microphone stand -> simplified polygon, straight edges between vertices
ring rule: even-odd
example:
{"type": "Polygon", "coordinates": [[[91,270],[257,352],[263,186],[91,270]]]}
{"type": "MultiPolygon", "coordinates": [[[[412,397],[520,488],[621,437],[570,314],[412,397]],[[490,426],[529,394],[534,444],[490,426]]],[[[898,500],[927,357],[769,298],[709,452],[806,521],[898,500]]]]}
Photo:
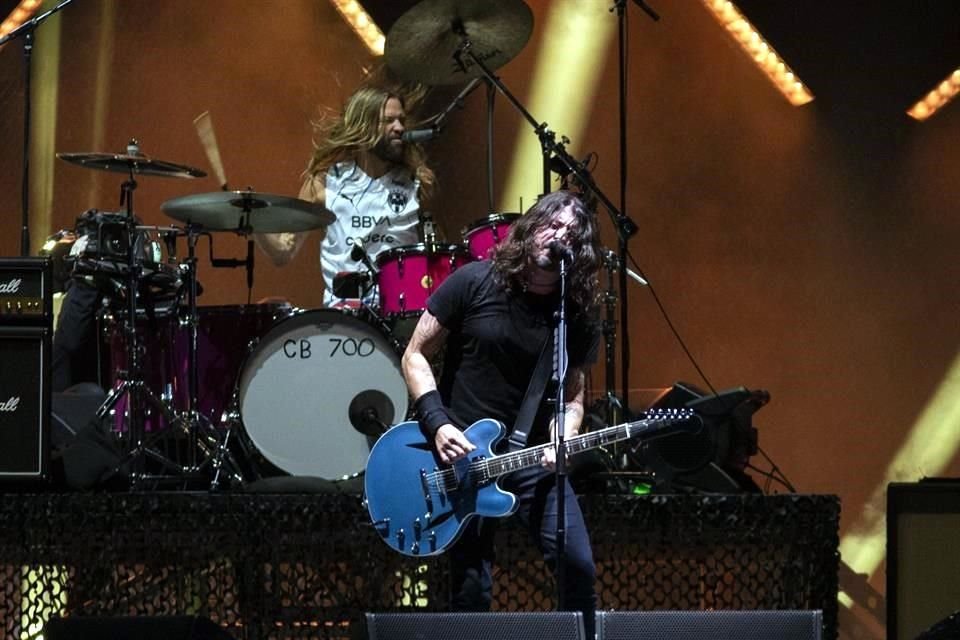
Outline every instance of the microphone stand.
{"type": "MultiPolygon", "coordinates": [[[[627,25],[626,14],[626,0],[614,0],[614,7],[618,20],[618,68],[619,122],[619,159],[620,163],[619,186],[620,204],[621,212],[626,212],[626,198],[628,157],[627,148],[627,122],[626,101],[627,91],[626,58],[627,25]]],[[[626,238],[620,233],[618,245],[619,264],[618,285],[620,294],[621,368],[621,394],[620,408],[629,415],[629,330],[627,250],[626,238]]],[[[633,0],[653,21],[659,21],[660,16],[641,0],[633,0]]],[[[622,418],[608,413],[607,418],[611,424],[618,424],[622,418]]],[[[608,386],[608,396],[612,394],[613,386],[608,386]]]]}
{"type": "Polygon", "coordinates": [[[30,255],[30,112],[32,108],[30,102],[30,70],[33,51],[33,32],[45,20],[74,0],[64,0],[48,11],[28,20],[0,39],[0,47],[22,34],[23,38],[23,175],[20,187],[21,225],[20,236],[20,255],[26,256],[30,255]]]}
{"type": "Polygon", "coordinates": [[[567,347],[566,300],[567,258],[560,258],[560,299],[557,316],[557,323],[554,333],[554,379],[557,385],[554,424],[554,442],[556,454],[555,477],[555,489],[557,493],[557,507],[556,540],[557,548],[555,576],[557,587],[558,610],[564,610],[566,605],[565,588],[566,577],[564,561],[565,557],[566,535],[565,492],[567,475],[566,466],[565,422],[565,397],[564,386],[567,373],[568,360],[567,347]]]}
{"type": "Polygon", "coordinates": [[[25,22],[0,39],[0,46],[16,37],[23,35],[24,75],[24,118],[21,197],[22,213],[21,248],[21,256],[30,256],[29,207],[29,163],[31,116],[31,68],[34,30],[49,17],[71,3],[74,0],[64,0],[48,11],[25,22]]]}
{"type": "MultiPolygon", "coordinates": [[[[555,133],[548,129],[547,124],[538,122],[473,50],[470,39],[461,26],[459,33],[462,39],[454,58],[460,66],[466,68],[463,58],[467,57],[504,96],[533,128],[541,143],[543,155],[545,190],[549,190],[550,159],[554,157],[566,166],[584,188],[590,191],[609,213],[617,233],[624,245],[638,230],[636,224],[616,207],[607,195],[595,183],[584,165],[570,156],[566,150],[564,142],[557,142],[555,133]]],[[[565,527],[562,504],[565,493],[559,483],[561,478],[565,479],[565,446],[563,436],[563,408],[558,402],[559,420],[556,424],[557,450],[558,490],[558,538],[557,567],[558,603],[563,604],[563,557],[565,553],[565,527]]],[[[558,389],[558,398],[562,400],[563,385],[561,380],[558,389]]],[[[561,265],[561,283],[565,275],[565,266],[561,265]]],[[[561,293],[565,295],[565,285],[561,284],[561,293]]],[[[562,364],[566,367],[565,354],[562,364]]],[[[566,346],[564,337],[562,348],[566,346]]]]}

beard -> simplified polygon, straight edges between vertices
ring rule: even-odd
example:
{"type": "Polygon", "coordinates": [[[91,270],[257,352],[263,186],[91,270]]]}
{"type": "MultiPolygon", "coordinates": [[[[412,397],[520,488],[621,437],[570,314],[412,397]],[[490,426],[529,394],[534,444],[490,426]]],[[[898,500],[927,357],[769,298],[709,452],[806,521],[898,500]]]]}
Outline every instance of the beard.
{"type": "Polygon", "coordinates": [[[373,149],[373,153],[382,160],[393,163],[402,163],[404,156],[404,147],[403,143],[398,144],[394,144],[392,140],[385,138],[381,138],[376,144],[373,149]]]}
{"type": "Polygon", "coordinates": [[[535,254],[533,261],[535,266],[545,271],[552,272],[559,271],[560,267],[559,262],[555,260],[549,251],[543,251],[535,254]]]}

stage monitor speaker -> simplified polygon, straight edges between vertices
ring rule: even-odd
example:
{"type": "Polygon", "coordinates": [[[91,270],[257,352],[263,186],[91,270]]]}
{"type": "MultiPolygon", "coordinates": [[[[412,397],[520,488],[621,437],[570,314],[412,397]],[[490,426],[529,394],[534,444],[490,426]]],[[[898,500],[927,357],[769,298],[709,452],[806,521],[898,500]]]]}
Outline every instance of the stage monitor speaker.
{"type": "Polygon", "coordinates": [[[535,638],[546,640],[585,640],[582,617],[580,612],[507,612],[485,613],[464,612],[460,613],[366,613],[368,640],[524,640],[535,638]]]}
{"type": "Polygon", "coordinates": [[[597,612],[597,640],[696,640],[711,639],[736,640],[820,640],[822,636],[822,613],[818,610],[809,611],[793,610],[750,610],[727,611],[714,610],[710,611],[681,611],[597,612]]]}
{"type": "Polygon", "coordinates": [[[47,327],[35,326],[0,326],[0,394],[0,481],[34,481],[46,478],[49,464],[50,402],[50,356],[51,334],[47,327]]]}
{"type": "Polygon", "coordinates": [[[930,479],[915,483],[890,483],[887,492],[887,549],[886,566],[887,640],[913,640],[926,630],[931,629],[960,609],[960,548],[956,545],[960,535],[960,479],[930,479]]]}
{"type": "Polygon", "coordinates": [[[48,640],[234,640],[233,636],[210,620],[206,618],[195,616],[119,616],[117,617],[82,617],[52,618],[44,627],[43,637],[48,640]]]}

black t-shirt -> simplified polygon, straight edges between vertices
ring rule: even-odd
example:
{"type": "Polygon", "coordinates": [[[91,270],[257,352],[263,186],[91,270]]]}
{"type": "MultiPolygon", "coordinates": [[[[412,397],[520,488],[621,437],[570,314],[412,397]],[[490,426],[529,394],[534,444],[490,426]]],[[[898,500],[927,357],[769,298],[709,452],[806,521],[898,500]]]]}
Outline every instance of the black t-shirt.
{"type": "MultiPolygon", "coordinates": [[[[545,296],[528,293],[511,294],[496,282],[490,260],[466,264],[454,272],[427,301],[427,308],[450,333],[438,389],[453,418],[461,422],[463,428],[484,417],[499,420],[511,430],[545,341],[553,338],[554,317],[559,301],[559,294],[545,296]]],[[[599,336],[596,326],[581,320],[570,324],[567,337],[569,368],[582,368],[595,361],[599,336]]],[[[546,434],[541,421],[531,432],[530,442],[542,441],[546,434]]],[[[567,318],[576,314],[568,307],[567,318]]]]}

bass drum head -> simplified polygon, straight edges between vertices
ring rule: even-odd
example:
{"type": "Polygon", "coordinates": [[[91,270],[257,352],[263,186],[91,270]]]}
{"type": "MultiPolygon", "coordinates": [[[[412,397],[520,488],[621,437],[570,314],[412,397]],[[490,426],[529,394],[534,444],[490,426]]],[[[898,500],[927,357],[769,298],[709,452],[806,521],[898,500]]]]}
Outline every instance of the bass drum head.
{"type": "Polygon", "coordinates": [[[252,351],[241,373],[238,398],[244,431],[258,452],[269,462],[285,473],[335,480],[357,474],[364,469],[371,445],[384,428],[405,420],[408,409],[408,392],[401,372],[400,357],[394,344],[380,330],[357,314],[333,309],[306,311],[283,320],[269,331],[252,351]]]}

